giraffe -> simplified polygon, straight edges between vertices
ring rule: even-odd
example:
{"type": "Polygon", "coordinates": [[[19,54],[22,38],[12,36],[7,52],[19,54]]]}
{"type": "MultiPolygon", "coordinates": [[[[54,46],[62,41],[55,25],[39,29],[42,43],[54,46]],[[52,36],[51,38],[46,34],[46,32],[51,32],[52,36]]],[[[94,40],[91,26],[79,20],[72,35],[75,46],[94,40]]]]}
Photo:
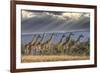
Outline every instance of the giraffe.
{"type": "Polygon", "coordinates": [[[82,34],[80,35],[79,35],[77,39],[74,43],[75,44],[71,47],[71,51],[74,52],[76,49],[78,51],[79,50],[78,46],[80,45],[80,39],[84,37],[82,34]]]}
{"type": "Polygon", "coordinates": [[[65,42],[62,44],[64,53],[69,53],[70,48],[72,44],[70,43],[72,43],[72,39],[70,38],[74,35],[71,31],[71,33],[69,33],[68,38],[66,35],[65,42]]]}
{"type": "Polygon", "coordinates": [[[35,44],[34,43],[36,39],[36,35],[35,33],[33,38],[32,36],[32,39],[31,44],[35,44]]]}
{"type": "Polygon", "coordinates": [[[79,36],[75,42],[75,44],[71,47],[74,48],[78,45],[80,44],[80,39],[84,37],[82,34],[80,35],[79,36]]]}
{"type": "Polygon", "coordinates": [[[44,32],[40,40],[35,44],[36,48],[37,54],[40,54],[41,49],[41,45],[45,35],[45,34],[44,32]]]}
{"type": "Polygon", "coordinates": [[[43,50],[47,50],[51,48],[52,40],[53,36],[54,38],[54,33],[52,33],[49,39],[41,44],[42,51],[43,50]]]}
{"type": "Polygon", "coordinates": [[[63,46],[67,49],[70,48],[70,44],[72,40],[71,37],[71,36],[75,35],[71,32],[67,38],[66,36],[66,40],[64,44],[63,42],[63,46]]]}
{"type": "Polygon", "coordinates": [[[35,53],[36,48],[35,44],[36,44],[41,37],[42,36],[38,35],[35,40],[34,43],[30,43],[29,50],[29,54],[33,54],[34,51],[35,53]]]}
{"type": "Polygon", "coordinates": [[[63,40],[65,37],[64,32],[62,36],[61,37],[61,38],[56,45],[55,44],[54,51],[53,51],[56,55],[56,53],[61,52],[63,41],[63,40]]]}
{"type": "Polygon", "coordinates": [[[34,36],[33,34],[32,41],[26,44],[25,47],[25,54],[28,54],[29,50],[29,49],[32,43],[33,44],[34,43],[36,38],[36,33],[34,36]]]}
{"type": "Polygon", "coordinates": [[[60,40],[57,44],[58,45],[62,45],[64,37],[66,36],[63,34],[60,40]]]}

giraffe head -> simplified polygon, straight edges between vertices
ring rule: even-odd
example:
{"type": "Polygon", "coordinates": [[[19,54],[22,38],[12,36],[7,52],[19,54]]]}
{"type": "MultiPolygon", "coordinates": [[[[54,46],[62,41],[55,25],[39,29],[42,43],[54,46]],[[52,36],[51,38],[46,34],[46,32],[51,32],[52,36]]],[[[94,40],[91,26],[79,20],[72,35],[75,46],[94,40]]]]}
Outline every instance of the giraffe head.
{"type": "Polygon", "coordinates": [[[37,38],[41,38],[40,33],[37,37],[37,38]]]}
{"type": "Polygon", "coordinates": [[[45,35],[45,32],[42,34],[45,35]]]}
{"type": "Polygon", "coordinates": [[[69,35],[72,36],[74,35],[71,31],[69,35]]]}
{"type": "Polygon", "coordinates": [[[65,33],[63,33],[62,38],[66,37],[65,33]]]}
{"type": "Polygon", "coordinates": [[[81,38],[85,37],[81,34],[81,35],[78,36],[81,38]]]}
{"type": "Polygon", "coordinates": [[[80,35],[79,35],[76,41],[76,42],[80,42],[80,39],[84,37],[82,34],[80,35]]]}
{"type": "Polygon", "coordinates": [[[45,31],[42,35],[42,39],[45,35],[45,31]]]}
{"type": "Polygon", "coordinates": [[[54,33],[51,34],[52,36],[56,34],[57,33],[52,32],[54,33]]]}

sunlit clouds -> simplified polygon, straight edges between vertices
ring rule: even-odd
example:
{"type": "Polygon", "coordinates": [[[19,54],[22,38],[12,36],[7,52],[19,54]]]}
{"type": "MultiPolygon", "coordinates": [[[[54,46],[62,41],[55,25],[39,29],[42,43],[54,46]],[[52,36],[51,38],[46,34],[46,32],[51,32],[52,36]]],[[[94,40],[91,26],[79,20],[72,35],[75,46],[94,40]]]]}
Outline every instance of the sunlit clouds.
{"type": "Polygon", "coordinates": [[[28,19],[35,16],[36,15],[32,12],[22,10],[22,14],[21,12],[22,16],[22,18],[23,20],[28,19]]]}
{"type": "Polygon", "coordinates": [[[23,35],[25,33],[29,33],[44,32],[54,32],[61,31],[65,32],[70,31],[89,31],[90,27],[90,15],[89,13],[85,13],[69,12],[55,12],[51,11],[53,12],[43,11],[38,11],[22,10],[21,13],[22,20],[21,24],[22,22],[21,27],[23,35]]]}
{"type": "Polygon", "coordinates": [[[86,16],[89,17],[89,14],[88,13],[84,14],[86,13],[62,13],[62,16],[72,18],[79,20],[78,19],[83,16],[86,17],[86,16]]]}

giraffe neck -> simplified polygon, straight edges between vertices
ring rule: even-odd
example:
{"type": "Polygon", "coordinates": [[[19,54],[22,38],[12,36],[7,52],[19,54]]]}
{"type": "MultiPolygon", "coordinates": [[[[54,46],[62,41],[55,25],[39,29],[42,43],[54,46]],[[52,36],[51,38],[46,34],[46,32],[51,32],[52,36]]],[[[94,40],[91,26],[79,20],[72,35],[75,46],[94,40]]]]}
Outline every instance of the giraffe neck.
{"type": "Polygon", "coordinates": [[[76,43],[80,41],[81,37],[77,37],[79,38],[76,40],[76,43]]]}
{"type": "Polygon", "coordinates": [[[66,37],[66,39],[64,40],[66,40],[63,44],[63,45],[67,44],[69,40],[68,41],[68,37],[66,37]]]}
{"type": "Polygon", "coordinates": [[[36,38],[36,36],[33,36],[31,43],[32,44],[35,42],[36,38]]]}
{"type": "Polygon", "coordinates": [[[40,35],[38,35],[35,41],[32,45],[36,44],[38,42],[39,36],[40,35]]]}
{"type": "Polygon", "coordinates": [[[45,34],[43,34],[43,35],[39,42],[37,43],[40,44],[41,43],[43,39],[45,34]]]}
{"type": "Polygon", "coordinates": [[[63,36],[58,43],[59,44],[61,44],[63,41],[63,36]]]}
{"type": "Polygon", "coordinates": [[[75,48],[80,42],[80,37],[81,39],[80,35],[72,47],[73,48],[75,48]]]}
{"type": "Polygon", "coordinates": [[[40,41],[42,41],[44,39],[44,35],[45,35],[44,33],[40,41]]]}
{"type": "Polygon", "coordinates": [[[69,35],[68,38],[65,38],[69,40],[67,40],[68,42],[69,43],[71,39],[71,35],[69,35]]]}
{"type": "Polygon", "coordinates": [[[50,43],[53,37],[53,35],[51,35],[51,36],[47,42],[48,43],[50,43]]]}

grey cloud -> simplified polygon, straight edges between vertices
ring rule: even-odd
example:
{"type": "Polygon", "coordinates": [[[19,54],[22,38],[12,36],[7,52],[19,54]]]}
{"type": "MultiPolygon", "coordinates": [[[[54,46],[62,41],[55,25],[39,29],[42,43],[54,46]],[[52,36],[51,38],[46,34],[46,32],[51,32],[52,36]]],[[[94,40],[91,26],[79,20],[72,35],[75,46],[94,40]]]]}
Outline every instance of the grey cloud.
{"type": "MultiPolygon", "coordinates": [[[[45,12],[43,13],[39,13],[34,16],[35,17],[28,18],[28,19],[23,21],[22,19],[21,25],[22,33],[27,33],[42,32],[46,32],[61,31],[69,31],[73,30],[74,31],[85,30],[89,30],[90,28],[90,18],[88,17],[81,16],[83,17],[81,17],[77,20],[73,19],[73,16],[72,18],[66,17],[66,18],[61,15],[50,14],[46,14],[45,12]]],[[[36,12],[34,13],[33,11],[34,15],[36,12]]]]}

